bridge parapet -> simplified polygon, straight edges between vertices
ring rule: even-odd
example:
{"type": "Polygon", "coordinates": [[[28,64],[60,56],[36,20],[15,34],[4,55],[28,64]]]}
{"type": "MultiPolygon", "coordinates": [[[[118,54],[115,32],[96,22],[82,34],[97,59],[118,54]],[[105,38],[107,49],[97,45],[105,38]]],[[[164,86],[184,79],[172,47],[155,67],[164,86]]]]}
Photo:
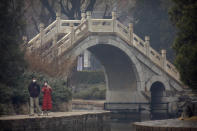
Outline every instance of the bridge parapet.
{"type": "Polygon", "coordinates": [[[48,42],[52,40],[53,38],[59,34],[65,34],[65,35],[71,32],[71,26],[73,26],[75,28],[79,27],[77,26],[83,21],[79,20],[63,20],[59,19],[61,20],[56,20],[43,30],[41,34],[41,32],[38,34],[28,42],[28,46],[33,50],[39,48],[44,45],[48,42]]]}
{"type": "Polygon", "coordinates": [[[60,56],[62,54],[72,46],[77,41],[83,37],[84,37],[84,34],[88,33],[88,26],[87,21],[85,21],[79,25],[76,29],[71,29],[71,33],[65,36],[60,40],[57,42],[58,48],[57,46],[58,50],[58,56],[60,56]]]}
{"type": "Polygon", "coordinates": [[[45,40],[46,41],[48,41],[46,40],[52,37],[51,35],[53,35],[56,28],[57,20],[55,20],[55,21],[43,30],[42,35],[41,37],[41,33],[38,34],[28,42],[28,45],[29,47],[34,46],[32,47],[39,48],[41,44],[41,39],[44,41],[42,41],[44,45],[45,40]],[[36,47],[35,47],[35,43],[36,45],[36,47]]]}
{"type": "Polygon", "coordinates": [[[85,14],[83,14],[83,16],[81,20],[60,20],[59,18],[56,20],[46,28],[43,31],[41,36],[41,32],[37,35],[31,40],[27,43],[31,46],[28,48],[32,48],[37,49],[44,45],[46,43],[60,33],[64,33],[65,35],[58,41],[43,52],[42,56],[51,60],[54,53],[55,52],[57,56],[58,57],[76,45],[79,40],[81,40],[86,37],[91,33],[113,34],[115,34],[128,43],[128,45],[133,47],[135,48],[149,59],[168,74],[180,83],[180,76],[174,65],[169,62],[163,54],[163,56],[152,48],[149,43],[150,38],[146,36],[145,41],[139,37],[134,33],[133,32],[133,25],[130,23],[128,27],[124,25],[117,20],[116,21],[116,16],[114,12],[112,14],[112,19],[92,19],[90,13],[87,13],[87,18],[85,18],[85,14]]]}

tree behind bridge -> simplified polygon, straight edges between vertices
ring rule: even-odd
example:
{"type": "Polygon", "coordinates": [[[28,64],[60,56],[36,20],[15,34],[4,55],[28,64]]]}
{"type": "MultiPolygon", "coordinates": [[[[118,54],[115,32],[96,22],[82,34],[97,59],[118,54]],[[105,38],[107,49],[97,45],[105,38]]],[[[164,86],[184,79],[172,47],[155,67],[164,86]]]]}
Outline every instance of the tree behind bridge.
{"type": "Polygon", "coordinates": [[[168,53],[167,54],[168,59],[173,60],[173,50],[171,49],[171,45],[173,41],[174,33],[175,35],[175,30],[172,25],[169,19],[168,12],[168,8],[170,8],[171,4],[170,0],[136,0],[136,6],[135,6],[133,15],[134,19],[134,32],[142,38],[146,35],[149,35],[150,37],[150,43],[152,47],[158,51],[159,51],[162,49],[166,49],[168,53]]]}
{"type": "Polygon", "coordinates": [[[197,1],[195,0],[171,0],[175,3],[174,4],[169,13],[170,13],[171,19],[177,29],[176,37],[173,44],[173,49],[174,49],[176,53],[175,64],[179,71],[181,76],[181,80],[187,85],[192,88],[193,88],[197,89],[197,14],[197,1]]]}

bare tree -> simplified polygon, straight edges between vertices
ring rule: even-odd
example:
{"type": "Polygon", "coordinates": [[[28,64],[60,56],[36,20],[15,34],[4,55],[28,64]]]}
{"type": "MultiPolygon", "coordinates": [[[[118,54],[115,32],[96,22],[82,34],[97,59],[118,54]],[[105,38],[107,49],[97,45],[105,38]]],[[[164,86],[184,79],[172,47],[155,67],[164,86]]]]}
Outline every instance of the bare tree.
{"type": "Polygon", "coordinates": [[[80,19],[81,17],[81,10],[84,11],[93,11],[95,3],[96,3],[96,0],[60,0],[61,12],[67,16],[68,16],[69,19],[80,19]]]}

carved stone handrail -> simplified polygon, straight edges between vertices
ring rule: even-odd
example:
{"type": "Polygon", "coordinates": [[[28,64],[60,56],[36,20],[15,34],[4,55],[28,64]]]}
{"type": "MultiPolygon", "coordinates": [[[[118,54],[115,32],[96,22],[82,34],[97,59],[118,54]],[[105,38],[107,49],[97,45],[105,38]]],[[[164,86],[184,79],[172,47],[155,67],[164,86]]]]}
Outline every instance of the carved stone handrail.
{"type": "Polygon", "coordinates": [[[74,26],[74,28],[78,26],[81,22],[81,20],[60,20],[59,33],[66,33],[64,34],[70,33],[71,29],[71,26],[74,26]]]}
{"type": "Polygon", "coordinates": [[[88,30],[87,21],[85,21],[82,23],[74,29],[73,30],[73,35],[72,33],[72,32],[71,32],[67,34],[59,40],[56,44],[52,46],[47,50],[42,53],[42,57],[46,57],[51,58],[47,55],[51,55],[50,54],[52,51],[53,50],[57,49],[57,56],[59,56],[70,47],[71,47],[74,42],[84,36],[82,35],[87,32],[88,32],[88,30]]]}
{"type": "Polygon", "coordinates": [[[81,20],[59,20],[61,21],[56,20],[53,22],[47,27],[43,30],[43,32],[38,34],[28,42],[28,46],[31,47],[31,46],[37,48],[38,48],[42,45],[44,45],[56,36],[57,34],[62,33],[66,34],[70,32],[71,31],[70,26],[71,25],[73,25],[75,29],[81,22],[81,20]],[[33,44],[35,44],[36,42],[36,47],[32,45],[33,44]],[[41,35],[42,33],[42,37],[41,35]]]}
{"type": "Polygon", "coordinates": [[[146,55],[146,53],[145,42],[139,37],[135,34],[133,32],[133,46],[137,48],[139,50],[145,55],[146,55]]]}
{"type": "MultiPolygon", "coordinates": [[[[47,39],[48,34],[51,33],[51,29],[52,30],[57,27],[56,26],[57,21],[56,19],[55,21],[48,26],[48,27],[43,30],[43,36],[41,36],[47,39]]],[[[29,46],[31,46],[31,44],[36,43],[40,43],[40,37],[41,33],[37,34],[39,35],[35,35],[37,36],[35,37],[28,42],[29,46]]],[[[54,34],[53,31],[52,34],[54,34]]]]}
{"type": "Polygon", "coordinates": [[[66,37],[62,38],[63,39],[58,42],[62,44],[58,44],[58,54],[56,55],[60,56],[62,54],[74,44],[75,44],[76,40],[77,41],[82,37],[83,37],[84,34],[88,32],[88,26],[87,21],[85,21],[79,25],[76,29],[73,29],[73,33],[71,30],[71,34],[70,32],[66,37]]]}
{"type": "Polygon", "coordinates": [[[73,47],[73,46],[78,43],[76,42],[83,38],[89,33],[95,33],[93,32],[102,33],[115,33],[125,41],[129,44],[127,45],[134,47],[144,55],[147,57],[154,63],[168,74],[179,82],[181,83],[180,80],[180,76],[174,65],[172,64],[167,60],[166,61],[166,56],[164,56],[159,53],[152,48],[150,46],[148,42],[143,40],[134,33],[130,27],[127,27],[114,18],[110,19],[93,19],[89,17],[87,18],[89,19],[81,20],[60,20],[58,21],[56,20],[41,32],[28,42],[34,49],[38,48],[47,41],[48,41],[53,37],[59,33],[64,33],[65,35],[57,42],[46,50],[42,55],[44,57],[51,58],[51,55],[61,56],[65,51],[67,51],[73,47]],[[42,33],[42,37],[40,36],[42,33]],[[56,54],[53,53],[55,52],[56,54]]]}
{"type": "Polygon", "coordinates": [[[89,31],[92,32],[104,32],[102,31],[109,32],[113,32],[112,27],[113,26],[112,23],[113,22],[112,19],[90,19],[89,22],[88,27],[89,25],[89,31]]]}

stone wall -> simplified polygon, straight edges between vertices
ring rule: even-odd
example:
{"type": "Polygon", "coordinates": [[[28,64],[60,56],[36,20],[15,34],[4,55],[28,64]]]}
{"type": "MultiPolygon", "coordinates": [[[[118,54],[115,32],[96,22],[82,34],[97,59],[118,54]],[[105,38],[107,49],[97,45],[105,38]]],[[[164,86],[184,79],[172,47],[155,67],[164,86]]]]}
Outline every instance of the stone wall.
{"type": "MultiPolygon", "coordinates": [[[[104,131],[103,129],[105,125],[104,121],[107,120],[108,116],[109,113],[81,113],[83,114],[73,115],[63,115],[59,116],[54,114],[54,115],[46,117],[37,117],[31,118],[33,117],[18,119],[0,120],[0,131],[36,131],[55,131],[53,130],[60,131],[102,131],[100,130],[104,131]]],[[[106,127],[105,126],[106,131],[107,131],[106,127]]]]}

